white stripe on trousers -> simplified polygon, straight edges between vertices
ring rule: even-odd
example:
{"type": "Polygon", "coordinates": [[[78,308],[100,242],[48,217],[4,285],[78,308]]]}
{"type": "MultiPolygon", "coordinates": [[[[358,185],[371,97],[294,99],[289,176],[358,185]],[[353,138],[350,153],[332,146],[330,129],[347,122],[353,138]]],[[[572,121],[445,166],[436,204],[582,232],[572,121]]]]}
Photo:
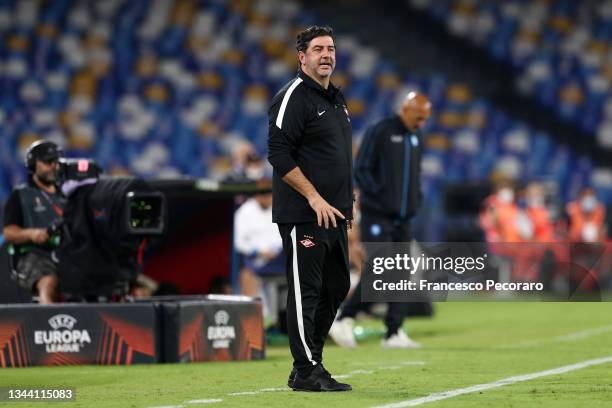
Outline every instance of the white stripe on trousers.
{"type": "Polygon", "coordinates": [[[306,342],[304,331],[304,326],[302,310],[301,292],[298,267],[297,249],[296,232],[296,225],[292,229],[290,234],[293,248],[292,265],[293,272],[294,294],[296,305],[296,315],[298,326],[299,335],[309,361],[314,365],[317,363],[312,359],[312,354],[306,342]]]}

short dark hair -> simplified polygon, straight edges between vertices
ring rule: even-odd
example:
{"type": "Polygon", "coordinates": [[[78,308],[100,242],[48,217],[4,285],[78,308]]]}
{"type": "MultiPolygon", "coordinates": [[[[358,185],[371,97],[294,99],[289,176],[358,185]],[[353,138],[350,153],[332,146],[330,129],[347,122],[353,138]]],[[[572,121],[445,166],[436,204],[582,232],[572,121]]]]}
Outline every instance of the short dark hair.
{"type": "Polygon", "coordinates": [[[335,46],[335,39],[332,28],[328,27],[318,26],[311,26],[306,29],[298,34],[296,40],[296,47],[297,51],[305,52],[307,49],[311,40],[316,37],[329,36],[331,37],[335,46]]]}

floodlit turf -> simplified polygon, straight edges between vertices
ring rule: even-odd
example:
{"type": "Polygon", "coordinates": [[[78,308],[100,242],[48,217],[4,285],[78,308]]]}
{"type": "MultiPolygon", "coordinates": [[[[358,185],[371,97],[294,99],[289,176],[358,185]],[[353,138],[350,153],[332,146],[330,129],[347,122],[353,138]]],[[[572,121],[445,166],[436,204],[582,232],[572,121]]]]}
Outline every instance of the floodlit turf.
{"type": "MultiPolygon", "coordinates": [[[[318,406],[369,407],[419,398],[435,393],[497,381],[509,377],[538,372],[602,357],[612,356],[612,303],[442,303],[436,305],[436,316],[432,319],[414,319],[405,324],[411,336],[425,345],[422,350],[382,350],[379,345],[379,339],[371,338],[361,343],[356,350],[346,350],[328,343],[325,356],[326,367],[334,374],[351,374],[345,380],[353,385],[354,391],[350,393],[299,393],[286,390],[259,390],[284,388],[290,368],[290,355],[287,347],[268,347],[268,359],[259,362],[215,363],[160,365],[121,367],[49,367],[0,370],[0,386],[39,387],[73,387],[77,393],[77,401],[68,403],[51,403],[55,407],[154,407],[163,406],[260,407],[305,407],[318,406]],[[219,399],[223,401],[193,404],[186,401],[219,399]],[[256,392],[250,394],[230,395],[230,393],[256,392]]],[[[424,407],[532,407],[612,407],[612,362],[561,374],[553,375],[420,405],[424,407]]],[[[358,323],[370,328],[382,328],[381,322],[369,320],[358,323]]],[[[18,407],[42,407],[41,403],[18,403],[18,407]]]]}

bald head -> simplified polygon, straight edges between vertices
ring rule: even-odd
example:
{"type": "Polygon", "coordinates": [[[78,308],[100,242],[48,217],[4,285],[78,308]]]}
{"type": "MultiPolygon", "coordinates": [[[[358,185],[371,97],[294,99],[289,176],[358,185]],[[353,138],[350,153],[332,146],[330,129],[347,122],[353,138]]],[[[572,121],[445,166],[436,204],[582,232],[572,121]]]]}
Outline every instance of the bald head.
{"type": "Polygon", "coordinates": [[[425,95],[417,92],[411,92],[406,95],[400,107],[399,115],[402,121],[407,128],[414,131],[421,129],[429,118],[431,114],[432,108],[431,103],[425,95]]]}

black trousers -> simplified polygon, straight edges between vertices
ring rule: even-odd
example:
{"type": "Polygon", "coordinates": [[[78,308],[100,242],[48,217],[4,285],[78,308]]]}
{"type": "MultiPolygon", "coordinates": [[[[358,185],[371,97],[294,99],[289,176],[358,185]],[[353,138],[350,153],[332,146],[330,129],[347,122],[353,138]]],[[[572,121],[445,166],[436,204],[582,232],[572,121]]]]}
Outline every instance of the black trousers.
{"type": "Polygon", "coordinates": [[[343,222],[336,228],[326,229],[314,223],[304,224],[278,224],[283,243],[283,247],[286,255],[286,271],[289,288],[287,300],[287,326],[291,352],[294,360],[293,365],[301,376],[308,376],[314,367],[322,362],[323,346],[338,309],[347,294],[350,286],[347,231],[343,222]]]}
{"type": "MultiPolygon", "coordinates": [[[[361,239],[364,242],[410,242],[412,238],[410,224],[410,220],[395,220],[375,214],[362,211],[360,223],[361,239]]],[[[386,337],[395,334],[402,325],[405,318],[409,312],[410,304],[401,302],[388,302],[388,310],[385,319],[385,325],[387,329],[386,337]]],[[[361,311],[367,311],[372,304],[368,302],[362,302],[361,298],[362,284],[361,279],[358,285],[353,292],[350,298],[343,304],[340,318],[350,317],[353,318],[361,311]]]]}

